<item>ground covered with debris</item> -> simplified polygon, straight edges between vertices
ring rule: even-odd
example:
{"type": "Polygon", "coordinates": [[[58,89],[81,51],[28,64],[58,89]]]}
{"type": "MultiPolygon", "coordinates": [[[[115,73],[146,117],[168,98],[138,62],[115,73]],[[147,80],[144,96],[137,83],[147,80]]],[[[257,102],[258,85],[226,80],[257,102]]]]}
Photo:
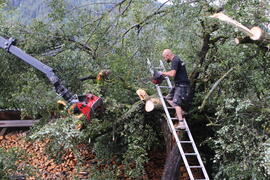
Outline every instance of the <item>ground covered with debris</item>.
{"type": "MultiPolygon", "coordinates": [[[[84,159],[82,160],[77,160],[74,154],[70,150],[66,149],[65,155],[61,157],[62,161],[57,163],[56,160],[50,158],[48,154],[45,153],[46,144],[50,141],[48,140],[41,142],[42,141],[29,142],[25,140],[26,134],[23,132],[13,132],[0,137],[0,147],[6,150],[14,148],[19,151],[23,151],[23,160],[19,160],[16,162],[19,168],[24,168],[28,167],[30,169],[29,174],[15,174],[10,176],[12,176],[24,179],[35,179],[39,178],[44,179],[76,179],[86,179],[91,178],[92,174],[97,174],[96,170],[97,171],[103,171],[110,170],[110,166],[118,166],[119,172],[118,178],[123,179],[129,179],[124,174],[124,165],[117,163],[116,159],[111,159],[105,160],[97,159],[95,155],[85,145],[81,144],[78,148],[81,155],[84,159]]],[[[149,162],[145,164],[146,174],[141,178],[146,179],[160,179],[162,175],[163,167],[165,163],[165,153],[151,151],[153,152],[149,152],[149,162]]]]}

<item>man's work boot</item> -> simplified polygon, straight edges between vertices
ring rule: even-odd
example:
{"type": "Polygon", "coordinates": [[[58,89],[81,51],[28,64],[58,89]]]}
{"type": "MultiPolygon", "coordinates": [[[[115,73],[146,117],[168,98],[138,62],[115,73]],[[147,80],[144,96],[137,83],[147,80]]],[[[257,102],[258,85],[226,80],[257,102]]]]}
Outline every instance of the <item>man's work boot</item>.
{"type": "Polygon", "coordinates": [[[179,120],[178,124],[175,125],[175,129],[178,130],[182,130],[186,129],[186,127],[183,120],[179,120]]]}

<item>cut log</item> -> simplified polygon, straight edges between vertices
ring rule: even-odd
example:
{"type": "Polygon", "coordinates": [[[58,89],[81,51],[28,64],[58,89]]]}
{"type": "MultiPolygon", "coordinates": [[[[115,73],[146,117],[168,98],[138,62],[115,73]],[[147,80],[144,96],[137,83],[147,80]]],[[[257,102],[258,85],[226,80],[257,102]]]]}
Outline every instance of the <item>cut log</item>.
{"type": "Polygon", "coordinates": [[[235,40],[234,40],[236,44],[237,45],[242,44],[255,43],[258,47],[264,51],[268,52],[269,51],[269,47],[268,45],[270,41],[266,39],[261,41],[255,41],[253,40],[249,37],[246,37],[242,38],[235,38],[235,40]]]}
{"type": "Polygon", "coordinates": [[[142,101],[145,101],[149,99],[150,97],[146,92],[146,91],[142,89],[138,89],[136,92],[139,97],[142,101]]]}
{"type": "Polygon", "coordinates": [[[158,98],[150,98],[150,99],[146,101],[145,106],[145,110],[146,112],[150,112],[154,110],[155,109],[161,109],[162,107],[162,103],[160,99],[158,98]]]}

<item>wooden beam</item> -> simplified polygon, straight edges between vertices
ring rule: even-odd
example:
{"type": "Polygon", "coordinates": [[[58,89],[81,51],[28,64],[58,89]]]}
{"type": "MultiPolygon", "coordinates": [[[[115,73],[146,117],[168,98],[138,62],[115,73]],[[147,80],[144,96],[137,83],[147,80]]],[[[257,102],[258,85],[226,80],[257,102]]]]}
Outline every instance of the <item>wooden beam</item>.
{"type": "Polygon", "coordinates": [[[0,127],[28,127],[32,126],[40,120],[3,120],[5,121],[0,121],[0,127]]]}

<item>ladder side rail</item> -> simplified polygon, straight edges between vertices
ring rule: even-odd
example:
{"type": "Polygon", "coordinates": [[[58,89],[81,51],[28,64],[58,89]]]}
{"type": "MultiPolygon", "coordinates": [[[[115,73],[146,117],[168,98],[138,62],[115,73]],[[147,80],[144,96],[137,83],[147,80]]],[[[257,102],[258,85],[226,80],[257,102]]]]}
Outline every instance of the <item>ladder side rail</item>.
{"type": "MultiPolygon", "coordinates": [[[[208,180],[209,180],[209,178],[207,172],[203,163],[201,157],[197,148],[194,140],[191,133],[188,125],[185,119],[184,118],[185,127],[186,125],[186,130],[188,134],[190,140],[195,153],[197,154],[196,156],[203,172],[204,176],[205,179],[208,180]]],[[[168,78],[167,81],[168,86],[172,85],[171,84],[170,80],[167,76],[166,78],[168,78]]],[[[160,62],[161,66],[163,64],[162,62],[161,60],[160,62]]],[[[164,71],[165,69],[164,64],[163,66],[164,71]]],[[[171,123],[168,123],[168,124],[171,130],[171,128],[169,124],[171,123]]]]}
{"type": "Polygon", "coordinates": [[[181,155],[185,165],[188,173],[191,180],[194,180],[194,178],[191,170],[187,160],[185,156],[185,154],[182,147],[180,143],[180,141],[173,124],[171,120],[170,115],[165,102],[162,94],[158,85],[156,85],[157,90],[165,112],[168,118],[170,126],[172,130],[172,133],[174,137],[176,142],[181,155]]]}
{"type": "MultiPolygon", "coordinates": [[[[165,77],[167,83],[170,88],[171,90],[172,88],[172,84],[168,76],[165,77]]],[[[164,69],[162,70],[166,71],[166,69],[161,59],[160,61],[160,66],[164,69]]]]}
{"type": "MultiPolygon", "coordinates": [[[[170,114],[166,105],[164,106],[162,102],[162,105],[165,112],[167,118],[166,119],[167,123],[171,133],[172,133],[172,128],[173,128],[175,127],[171,127],[170,122],[169,124],[169,119],[171,119],[171,118],[170,114]]],[[[158,91],[159,98],[164,100],[163,97],[160,96],[160,93],[162,95],[159,85],[156,85],[157,93],[158,91]]],[[[165,105],[165,100],[164,103],[165,105]]]]}
{"type": "MultiPolygon", "coordinates": [[[[158,92],[160,98],[166,115],[167,117],[167,122],[171,131],[171,132],[174,136],[179,150],[180,152],[186,168],[188,172],[189,176],[191,180],[194,180],[194,178],[193,174],[189,165],[182,147],[178,136],[172,122],[169,111],[168,110],[162,94],[160,89],[159,85],[156,85],[156,88],[158,92]]],[[[197,149],[196,145],[192,136],[189,128],[185,119],[184,118],[184,122],[186,126],[186,130],[188,134],[190,140],[195,153],[204,175],[204,179],[209,180],[209,178],[202,161],[199,153],[197,149]]],[[[154,72],[152,69],[152,66],[150,61],[147,57],[147,63],[149,67],[151,74],[155,73],[154,72]]],[[[168,76],[165,77],[168,86],[169,86],[170,90],[172,88],[172,84],[168,76]]],[[[166,70],[166,69],[161,59],[160,62],[160,66],[165,72],[166,70]]]]}
{"type": "Polygon", "coordinates": [[[152,71],[152,66],[150,61],[148,57],[147,59],[147,63],[149,70],[152,76],[154,73],[153,69],[152,71]]]}
{"type": "MultiPolygon", "coordinates": [[[[200,165],[202,168],[202,169],[204,176],[205,179],[209,180],[209,178],[207,172],[203,163],[200,155],[197,148],[194,140],[191,133],[187,123],[185,119],[184,118],[185,127],[186,125],[186,130],[188,134],[189,138],[192,143],[191,143],[195,153],[197,154],[196,156],[200,165]]],[[[170,80],[169,77],[165,77],[166,79],[166,81],[169,87],[172,88],[172,85],[170,80]]],[[[162,70],[166,71],[166,69],[162,60],[160,60],[160,66],[164,69],[162,70]]]]}
{"type": "Polygon", "coordinates": [[[203,172],[204,176],[205,179],[208,180],[209,180],[209,178],[207,172],[203,163],[201,157],[197,148],[194,140],[191,133],[187,123],[185,119],[184,120],[184,121],[186,128],[189,139],[192,143],[191,143],[195,153],[197,154],[196,156],[200,165],[202,168],[201,168],[203,172]]]}
{"type": "MultiPolygon", "coordinates": [[[[172,85],[170,80],[169,77],[165,76],[166,81],[168,86],[170,90],[172,89],[172,85]]],[[[175,127],[171,127],[169,121],[169,119],[173,119],[172,118],[167,116],[166,120],[169,127],[171,134],[172,132],[172,128],[173,128],[175,127]]],[[[160,59],[160,66],[165,73],[166,69],[162,61],[160,59]]],[[[167,109],[168,109],[167,105],[166,108],[167,109]]],[[[160,89],[159,87],[158,92],[160,89]]],[[[164,96],[160,97],[162,96],[159,97],[161,98],[164,96]]],[[[165,109],[164,106],[163,108],[165,109]]]]}

